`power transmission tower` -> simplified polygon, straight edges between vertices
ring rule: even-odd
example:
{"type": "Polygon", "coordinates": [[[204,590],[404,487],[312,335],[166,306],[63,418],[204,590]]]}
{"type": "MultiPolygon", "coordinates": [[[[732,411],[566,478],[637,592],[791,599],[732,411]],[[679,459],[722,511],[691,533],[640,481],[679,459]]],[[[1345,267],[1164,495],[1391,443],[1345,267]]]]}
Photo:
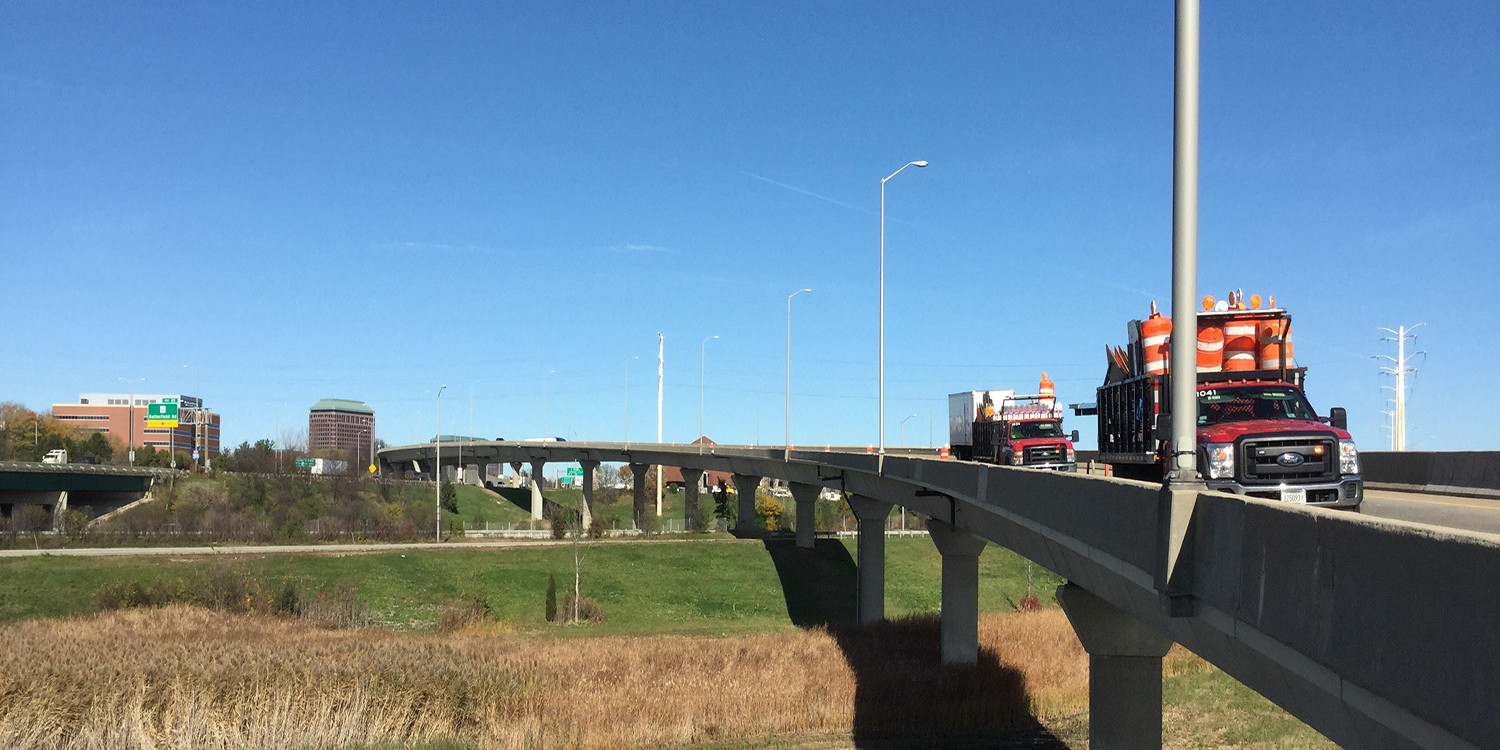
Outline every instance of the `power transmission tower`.
{"type": "Polygon", "coordinates": [[[1425,351],[1406,354],[1406,340],[1415,338],[1414,330],[1426,323],[1419,323],[1410,327],[1401,326],[1397,329],[1383,328],[1377,329],[1390,333],[1392,337],[1383,337],[1382,341],[1395,341],[1397,345],[1397,354],[1394,358],[1387,355],[1375,355],[1379,359],[1384,359],[1392,363],[1392,367],[1381,367],[1381,373],[1395,375],[1395,393],[1392,434],[1392,446],[1395,451],[1405,451],[1406,419],[1406,375],[1417,371],[1408,365],[1411,358],[1427,355],[1425,351]]]}

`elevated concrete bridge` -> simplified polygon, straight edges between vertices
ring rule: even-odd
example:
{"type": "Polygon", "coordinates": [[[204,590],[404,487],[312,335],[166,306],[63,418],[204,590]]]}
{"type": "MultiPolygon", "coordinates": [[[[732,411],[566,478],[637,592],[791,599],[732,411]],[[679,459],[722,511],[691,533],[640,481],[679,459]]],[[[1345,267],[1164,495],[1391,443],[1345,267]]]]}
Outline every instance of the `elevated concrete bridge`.
{"type": "MultiPolygon", "coordinates": [[[[689,480],[705,469],[729,471],[742,491],[771,476],[789,482],[797,508],[798,544],[811,547],[813,504],[823,486],[846,491],[859,522],[857,620],[869,623],[884,618],[884,520],[897,504],[931,517],[932,538],[943,557],[941,661],[972,664],[977,656],[977,559],[988,541],[1012,549],[1069,580],[1057,594],[1091,660],[1091,744],[1094,749],[1161,746],[1161,659],[1173,641],[1180,643],[1346,747],[1500,748],[1500,588],[1490,580],[1500,569],[1500,536],[1468,533],[1213,492],[1170,490],[1140,482],[949,461],[930,455],[874,455],[853,451],[645,444],[493,442],[443,448],[442,465],[531,464],[534,478],[546,462],[580,463],[585,469],[584,498],[592,498],[592,467],[607,461],[636,466],[636,512],[645,508],[643,470],[650,465],[680,466],[689,480]]],[[[379,453],[384,470],[436,472],[432,444],[389,448],[379,453]]],[[[753,517],[752,493],[740,492],[741,525],[753,517]]],[[[688,518],[697,498],[689,489],[688,518]]]]}
{"type": "Polygon", "coordinates": [[[19,507],[27,505],[42,506],[52,516],[54,528],[59,528],[63,514],[69,507],[88,506],[97,517],[148,496],[156,481],[174,474],[173,470],[141,467],[127,467],[71,463],[64,464],[6,461],[0,463],[0,515],[10,516],[19,507]]]}

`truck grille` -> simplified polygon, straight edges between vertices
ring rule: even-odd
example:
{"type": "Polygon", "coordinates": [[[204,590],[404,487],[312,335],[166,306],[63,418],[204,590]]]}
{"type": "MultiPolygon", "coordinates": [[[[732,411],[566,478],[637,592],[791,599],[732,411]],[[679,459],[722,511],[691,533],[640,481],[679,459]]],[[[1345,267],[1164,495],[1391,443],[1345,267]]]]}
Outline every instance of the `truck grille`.
{"type": "Polygon", "coordinates": [[[1333,440],[1325,437],[1288,437],[1245,440],[1241,449],[1243,471],[1246,483],[1292,483],[1331,479],[1336,476],[1336,446],[1333,440]],[[1288,456],[1300,457],[1300,461],[1288,456]]]}
{"type": "Polygon", "coordinates": [[[1024,452],[1024,465],[1060,463],[1064,461],[1063,448],[1059,445],[1042,445],[1027,447],[1024,452]]]}

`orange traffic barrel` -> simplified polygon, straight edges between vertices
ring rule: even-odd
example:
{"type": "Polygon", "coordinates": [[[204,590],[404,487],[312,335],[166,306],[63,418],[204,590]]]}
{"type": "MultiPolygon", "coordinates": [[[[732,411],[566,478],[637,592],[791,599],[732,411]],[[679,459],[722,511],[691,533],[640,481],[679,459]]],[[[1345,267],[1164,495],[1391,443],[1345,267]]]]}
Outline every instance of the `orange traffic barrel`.
{"type": "Polygon", "coordinates": [[[1223,369],[1224,355],[1224,328],[1214,324],[1200,324],[1198,332],[1197,345],[1197,372],[1219,372],[1223,369]]]}
{"type": "Polygon", "coordinates": [[[1224,354],[1223,371],[1248,371],[1257,369],[1257,333],[1255,321],[1247,319],[1230,317],[1224,324],[1224,341],[1223,348],[1224,354]]]}
{"type": "Polygon", "coordinates": [[[1167,370],[1170,337],[1172,326],[1171,318],[1163,316],[1155,310],[1155,304],[1153,301],[1151,317],[1141,323],[1141,340],[1143,351],[1144,366],[1146,374],[1165,374],[1167,370]]]}
{"type": "Polygon", "coordinates": [[[1051,399],[1055,398],[1055,388],[1054,383],[1047,375],[1047,373],[1043,372],[1039,384],[1039,393],[1043,399],[1051,399]]]}
{"type": "Polygon", "coordinates": [[[1261,369],[1280,369],[1283,365],[1293,368],[1293,345],[1289,330],[1289,322],[1285,317],[1261,322],[1258,328],[1259,362],[1261,369]]]}
{"type": "Polygon", "coordinates": [[[950,450],[948,446],[944,446],[940,448],[940,458],[943,460],[948,460],[950,457],[950,450]]]}

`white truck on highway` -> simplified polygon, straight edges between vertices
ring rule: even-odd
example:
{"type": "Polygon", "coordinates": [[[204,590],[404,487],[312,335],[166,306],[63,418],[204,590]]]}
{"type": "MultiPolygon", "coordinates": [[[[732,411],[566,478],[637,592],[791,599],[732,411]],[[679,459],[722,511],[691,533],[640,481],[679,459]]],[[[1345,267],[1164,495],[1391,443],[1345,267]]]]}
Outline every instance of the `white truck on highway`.
{"type": "Polygon", "coordinates": [[[68,455],[66,449],[54,449],[45,454],[42,459],[42,463],[47,464],[64,464],[68,463],[68,455]]]}

